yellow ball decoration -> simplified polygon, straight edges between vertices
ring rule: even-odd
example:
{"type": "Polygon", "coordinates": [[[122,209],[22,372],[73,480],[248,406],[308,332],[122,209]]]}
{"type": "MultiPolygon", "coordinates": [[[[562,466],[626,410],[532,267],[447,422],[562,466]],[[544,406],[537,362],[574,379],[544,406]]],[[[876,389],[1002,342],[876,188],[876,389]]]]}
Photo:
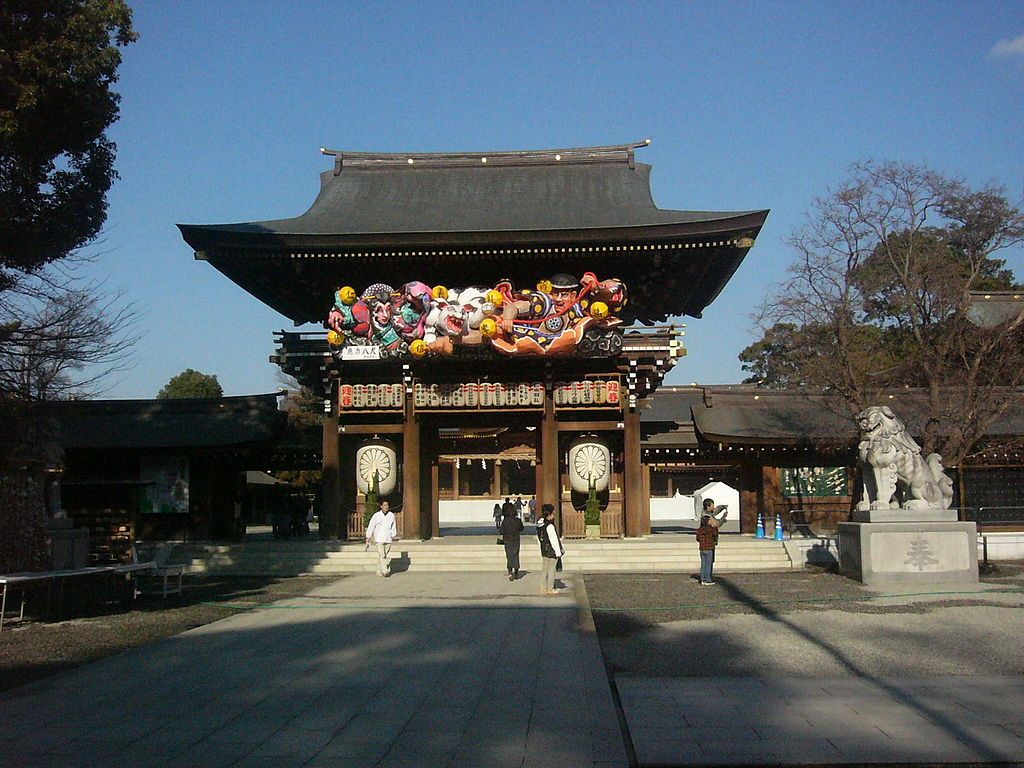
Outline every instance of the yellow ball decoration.
{"type": "Polygon", "coordinates": [[[415,357],[422,357],[426,355],[427,351],[427,343],[421,339],[416,339],[410,343],[409,348],[410,353],[415,357]]]}
{"type": "Polygon", "coordinates": [[[491,289],[493,290],[488,291],[486,297],[486,301],[492,304],[496,307],[501,307],[503,303],[503,295],[499,291],[491,289]]]}
{"type": "Polygon", "coordinates": [[[553,286],[550,280],[545,279],[538,282],[536,287],[538,292],[545,293],[551,293],[553,286]]]}
{"type": "Polygon", "coordinates": [[[350,306],[356,302],[357,296],[355,289],[350,286],[341,287],[338,292],[339,296],[344,304],[350,306]]]}
{"type": "Polygon", "coordinates": [[[433,298],[438,299],[447,299],[449,294],[448,290],[445,286],[441,285],[436,285],[432,290],[432,294],[433,298]]]}
{"type": "Polygon", "coordinates": [[[330,346],[340,346],[344,344],[345,340],[345,334],[332,330],[327,333],[327,339],[330,346]]]}
{"type": "Polygon", "coordinates": [[[480,324],[479,329],[482,335],[486,338],[492,338],[497,335],[498,329],[498,323],[492,318],[485,318],[480,324]]]}
{"type": "Polygon", "coordinates": [[[599,320],[607,318],[609,314],[609,307],[605,302],[595,301],[590,307],[590,313],[592,317],[599,320]]]}

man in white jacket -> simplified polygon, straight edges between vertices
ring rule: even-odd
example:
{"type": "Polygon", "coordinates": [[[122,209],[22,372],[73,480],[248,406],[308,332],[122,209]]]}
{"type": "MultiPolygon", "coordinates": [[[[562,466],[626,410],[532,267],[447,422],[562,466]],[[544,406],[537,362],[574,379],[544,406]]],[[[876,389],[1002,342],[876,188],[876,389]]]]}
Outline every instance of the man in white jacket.
{"type": "Polygon", "coordinates": [[[377,575],[382,576],[389,576],[391,572],[388,558],[392,542],[397,538],[397,525],[395,515],[390,510],[389,503],[385,500],[371,518],[366,528],[365,534],[367,546],[371,540],[375,543],[378,556],[378,566],[377,575]]]}

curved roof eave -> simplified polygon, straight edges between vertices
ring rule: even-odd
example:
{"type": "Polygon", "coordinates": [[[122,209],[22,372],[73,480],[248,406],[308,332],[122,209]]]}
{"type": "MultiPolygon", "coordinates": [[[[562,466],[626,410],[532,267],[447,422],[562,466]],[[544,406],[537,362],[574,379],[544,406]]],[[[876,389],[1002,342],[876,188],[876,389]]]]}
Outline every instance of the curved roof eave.
{"type": "Polygon", "coordinates": [[[766,220],[769,209],[734,212],[707,212],[663,211],[667,213],[699,214],[705,217],[643,224],[521,229],[429,230],[390,232],[379,231],[327,233],[321,232],[284,232],[270,228],[276,221],[212,225],[177,224],[185,241],[196,251],[218,247],[245,247],[268,248],[387,245],[392,246],[438,243],[441,237],[445,243],[532,242],[552,242],[576,240],[589,241],[635,239],[662,239],[748,231],[753,230],[755,236],[766,220]]]}

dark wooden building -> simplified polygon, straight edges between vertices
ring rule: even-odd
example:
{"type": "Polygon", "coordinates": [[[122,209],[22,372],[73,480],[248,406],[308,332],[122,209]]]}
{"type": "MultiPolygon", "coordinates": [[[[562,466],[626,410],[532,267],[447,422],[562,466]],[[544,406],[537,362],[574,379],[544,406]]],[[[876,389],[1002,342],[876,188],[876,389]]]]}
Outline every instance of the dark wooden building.
{"type": "Polygon", "coordinates": [[[237,535],[234,505],[245,489],[245,470],[275,459],[286,434],[286,415],[278,409],[276,394],[211,399],[66,401],[47,404],[47,411],[56,427],[57,442],[63,450],[60,504],[78,527],[90,529],[92,552],[119,558],[135,539],[228,539],[237,535]]]}

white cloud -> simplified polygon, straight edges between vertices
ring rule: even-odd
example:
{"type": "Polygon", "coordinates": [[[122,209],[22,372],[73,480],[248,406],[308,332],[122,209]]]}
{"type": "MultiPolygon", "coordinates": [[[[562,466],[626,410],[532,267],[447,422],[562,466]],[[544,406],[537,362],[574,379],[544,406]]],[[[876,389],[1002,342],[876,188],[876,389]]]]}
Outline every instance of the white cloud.
{"type": "Polygon", "coordinates": [[[999,40],[991,50],[990,55],[999,58],[1011,58],[1020,57],[1024,58],[1024,34],[1012,39],[1005,39],[999,40]]]}

